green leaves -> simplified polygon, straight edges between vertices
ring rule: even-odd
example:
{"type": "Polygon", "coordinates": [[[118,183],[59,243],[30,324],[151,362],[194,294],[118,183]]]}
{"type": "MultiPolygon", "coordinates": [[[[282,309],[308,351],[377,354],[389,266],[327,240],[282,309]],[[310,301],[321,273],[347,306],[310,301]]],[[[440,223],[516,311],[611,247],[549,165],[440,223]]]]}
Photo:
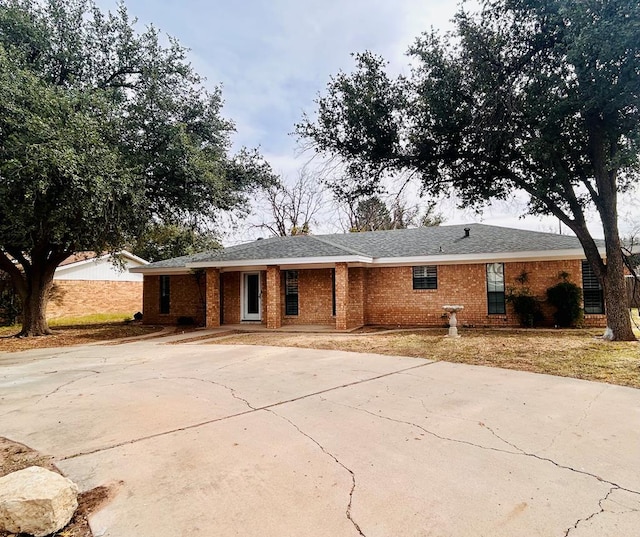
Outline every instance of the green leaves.
{"type": "MultiPolygon", "coordinates": [[[[562,214],[567,221],[583,215],[584,202],[595,203],[599,198],[598,169],[612,173],[637,168],[640,131],[640,5],[632,1],[562,2],[555,0],[504,0],[485,3],[477,15],[462,11],[455,17],[456,33],[443,36],[433,32],[420,36],[409,52],[415,61],[410,77],[389,78],[383,60],[367,52],[356,56],[356,68],[352,74],[340,73],[328,83],[326,95],[319,98],[316,118],[305,118],[296,131],[321,151],[342,158],[349,170],[373,192],[383,171],[394,173],[409,171],[420,177],[425,188],[436,194],[453,186],[465,204],[474,205],[509,195],[513,188],[525,189],[533,198],[532,210],[562,214]],[[583,188],[592,193],[588,200],[580,196],[583,188]]],[[[631,178],[627,175],[616,187],[623,188],[631,178]]]]}
{"type": "Polygon", "coordinates": [[[629,0],[598,0],[579,2],[556,0],[485,0],[479,13],[459,12],[454,21],[457,29],[450,35],[424,34],[409,51],[415,62],[410,77],[391,79],[385,71],[383,60],[368,53],[358,55],[354,73],[341,73],[329,82],[326,95],[319,98],[316,118],[305,117],[296,132],[318,150],[342,161],[359,187],[344,189],[342,177],[329,186],[347,199],[351,192],[376,193],[385,174],[407,172],[419,180],[424,191],[435,195],[454,191],[465,207],[477,207],[496,199],[508,198],[516,188],[530,195],[529,212],[556,216],[576,233],[592,266],[604,284],[609,324],[619,339],[634,339],[627,315],[614,313],[624,304],[623,275],[617,219],[617,193],[638,182],[640,142],[640,2],[629,0]],[[605,264],[587,226],[587,211],[595,207],[602,222],[607,251],[605,264]]]}
{"type": "Polygon", "coordinates": [[[186,60],[186,50],[170,37],[168,46],[162,45],[159,32],[152,27],[138,34],[123,5],[114,13],[102,13],[93,3],[83,0],[8,0],[0,6],[0,78],[0,248],[7,245],[27,251],[42,241],[70,250],[113,249],[140,233],[150,221],[212,222],[217,211],[241,208],[246,199],[244,192],[272,179],[270,170],[257,153],[243,153],[234,158],[228,154],[233,124],[220,116],[222,101],[219,89],[209,93],[186,60]]]}
{"type": "Polygon", "coordinates": [[[189,222],[188,233],[180,234],[178,252],[188,240],[201,245],[199,229],[211,224],[220,210],[242,210],[249,190],[274,179],[269,168],[257,153],[244,152],[234,157],[228,154],[233,124],[220,116],[222,99],[218,89],[208,93],[186,59],[186,50],[170,37],[167,47],[154,27],[138,34],[122,3],[116,13],[103,13],[89,0],[4,0],[0,5],[0,267],[10,273],[24,303],[33,303],[25,312],[25,333],[33,333],[32,327],[47,327],[41,300],[32,301],[31,293],[46,291],[58,263],[71,253],[84,250],[115,251],[133,242],[151,226],[165,221],[179,226],[189,222]],[[24,276],[12,262],[19,259],[24,276]]]}
{"type": "Polygon", "coordinates": [[[348,164],[350,174],[366,182],[369,176],[376,177],[380,170],[379,163],[395,159],[397,154],[401,151],[399,125],[397,114],[401,109],[402,93],[400,89],[401,83],[390,79],[384,71],[385,63],[381,58],[370,53],[356,55],[357,70],[351,76],[341,72],[330,81],[328,96],[318,99],[318,115],[316,124],[306,117],[296,128],[299,135],[313,140],[317,149],[340,154],[348,164]]]}
{"type": "MultiPolygon", "coordinates": [[[[2,134],[0,159],[0,244],[18,246],[25,252],[41,242],[52,242],[66,249],[88,249],[119,239],[119,231],[109,221],[113,206],[127,189],[135,192],[131,175],[126,172],[118,148],[105,143],[104,126],[98,113],[104,105],[98,96],[79,93],[45,83],[31,71],[8,60],[6,53],[0,49],[0,126],[2,134]]],[[[133,196],[126,195],[127,202],[133,196]]]]}
{"type": "Polygon", "coordinates": [[[130,248],[133,254],[151,262],[217,249],[221,246],[215,234],[208,232],[203,232],[183,224],[154,224],[147,229],[130,248]]]}

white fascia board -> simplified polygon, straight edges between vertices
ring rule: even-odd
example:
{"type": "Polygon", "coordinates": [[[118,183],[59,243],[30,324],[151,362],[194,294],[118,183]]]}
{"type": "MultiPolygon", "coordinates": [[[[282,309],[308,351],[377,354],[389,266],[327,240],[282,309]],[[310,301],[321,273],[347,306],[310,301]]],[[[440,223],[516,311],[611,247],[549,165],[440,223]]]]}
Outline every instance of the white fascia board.
{"type": "Polygon", "coordinates": [[[243,260],[216,261],[216,260],[191,263],[186,264],[186,268],[208,268],[255,267],[278,266],[306,266],[319,265],[330,266],[336,263],[362,263],[369,264],[373,262],[373,258],[362,256],[342,256],[338,257],[313,257],[291,258],[282,258],[243,260]]]}
{"type": "Polygon", "coordinates": [[[139,267],[134,267],[129,269],[129,272],[134,273],[140,273],[149,275],[153,275],[155,274],[159,275],[180,274],[188,274],[191,272],[189,268],[183,267],[160,268],[152,267],[141,266],[139,267]]]}
{"type": "Polygon", "coordinates": [[[125,250],[122,250],[117,254],[139,263],[142,265],[146,265],[150,263],[144,259],[137,256],[125,250]]]}
{"type": "MultiPolygon", "coordinates": [[[[166,268],[156,268],[138,267],[130,269],[130,272],[149,274],[181,274],[189,273],[190,269],[207,268],[214,268],[240,270],[263,270],[268,266],[294,266],[300,268],[317,268],[330,267],[338,263],[347,263],[351,266],[416,266],[430,264],[448,265],[453,264],[468,264],[494,262],[550,261],[559,260],[578,260],[585,259],[585,252],[581,249],[564,249],[560,250],[528,251],[522,252],[505,252],[470,254],[445,254],[425,256],[374,258],[363,256],[319,257],[289,258],[259,259],[252,260],[206,261],[189,263],[182,267],[166,268]]],[[[606,251],[602,247],[599,252],[604,255],[606,251]]]]}
{"type": "MultiPolygon", "coordinates": [[[[334,268],[335,266],[335,262],[331,263],[327,262],[321,263],[307,263],[292,265],[278,265],[281,270],[308,270],[334,268]]],[[[239,265],[241,266],[225,267],[218,267],[221,273],[240,272],[251,272],[268,270],[267,269],[269,265],[239,265]]],[[[348,264],[349,268],[371,266],[371,263],[349,262],[348,264]]]]}
{"type": "MultiPolygon", "coordinates": [[[[416,266],[429,264],[434,265],[443,264],[467,264],[493,262],[549,261],[556,260],[572,260],[585,259],[585,252],[581,249],[566,249],[564,250],[552,250],[517,252],[508,252],[450,255],[444,254],[428,256],[402,257],[376,258],[373,262],[373,266],[388,266],[411,265],[416,266]]],[[[605,254],[604,249],[600,249],[600,253],[605,254]]]]}
{"type": "MultiPolygon", "coordinates": [[[[75,262],[60,266],[56,268],[56,272],[61,272],[87,264],[109,259],[111,256],[111,254],[107,253],[99,256],[89,257],[85,259],[79,260],[75,262]]],[[[149,262],[125,250],[122,250],[115,255],[117,256],[121,256],[130,260],[138,263],[142,265],[146,265],[150,263],[149,262]]]]}

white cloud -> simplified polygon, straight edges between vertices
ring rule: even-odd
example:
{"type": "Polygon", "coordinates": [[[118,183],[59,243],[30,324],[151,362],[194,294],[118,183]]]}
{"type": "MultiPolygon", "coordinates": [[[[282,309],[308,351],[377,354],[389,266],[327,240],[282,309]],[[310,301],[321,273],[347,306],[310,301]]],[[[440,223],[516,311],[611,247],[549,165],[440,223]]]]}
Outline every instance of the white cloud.
{"type": "MultiPolygon", "coordinates": [[[[408,66],[407,49],[421,33],[432,27],[443,30],[452,29],[450,21],[458,8],[457,2],[446,0],[247,0],[235,2],[213,2],[205,0],[184,0],[180,2],[165,0],[126,0],[131,15],[138,16],[142,26],[152,23],[191,49],[190,58],[198,72],[207,77],[211,86],[223,84],[224,115],[236,123],[237,133],[234,137],[234,146],[258,147],[271,163],[275,172],[291,179],[310,157],[296,154],[296,139],[289,135],[304,112],[313,113],[315,96],[324,89],[331,76],[341,70],[350,71],[354,65],[351,53],[372,50],[390,61],[390,71],[396,73],[406,71],[408,66]]],[[[449,223],[478,221],[548,231],[559,229],[556,218],[518,217],[525,213],[525,201],[513,204],[495,204],[480,217],[471,212],[457,210],[453,202],[442,203],[449,223]]],[[[625,198],[619,214],[630,222],[622,225],[623,231],[631,228],[639,205],[637,195],[625,198]]],[[[101,7],[114,9],[117,0],[97,0],[101,7]]],[[[593,223],[594,234],[601,236],[598,225],[593,223]]],[[[476,3],[469,2],[470,9],[475,9],[476,3]]]]}
{"type": "MultiPolygon", "coordinates": [[[[226,104],[225,113],[238,124],[237,145],[260,146],[270,152],[292,152],[295,142],[289,135],[304,110],[312,111],[314,96],[325,87],[329,77],[340,69],[351,70],[353,63],[350,53],[369,49],[382,55],[398,66],[407,61],[403,56],[408,46],[422,30],[446,24],[456,8],[452,3],[435,0],[428,2],[416,0],[307,0],[303,2],[293,0],[251,1],[228,3],[213,3],[196,0],[179,2],[140,0],[129,0],[127,4],[131,14],[139,17],[142,24],[153,23],[162,30],[178,38],[182,44],[192,49],[191,58],[198,71],[207,77],[212,85],[222,83],[226,104]]],[[[116,0],[99,0],[102,6],[113,7],[116,0]]]]}

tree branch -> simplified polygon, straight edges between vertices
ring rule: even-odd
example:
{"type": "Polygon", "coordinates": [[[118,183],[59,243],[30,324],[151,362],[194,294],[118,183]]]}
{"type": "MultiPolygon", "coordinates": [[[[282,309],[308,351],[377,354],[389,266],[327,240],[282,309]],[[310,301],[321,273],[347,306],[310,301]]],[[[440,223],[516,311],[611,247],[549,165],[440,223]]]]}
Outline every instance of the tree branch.
{"type": "Polygon", "coordinates": [[[9,275],[16,290],[21,297],[25,297],[27,294],[27,284],[23,273],[16,264],[11,260],[16,258],[7,252],[0,250],[0,269],[5,271],[9,275]]]}
{"type": "Polygon", "coordinates": [[[113,87],[117,87],[134,88],[135,84],[120,83],[118,84],[112,84],[110,83],[119,77],[126,75],[139,75],[143,74],[142,70],[127,66],[117,70],[109,76],[102,82],[98,83],[97,88],[104,89],[108,86],[113,87]]]}

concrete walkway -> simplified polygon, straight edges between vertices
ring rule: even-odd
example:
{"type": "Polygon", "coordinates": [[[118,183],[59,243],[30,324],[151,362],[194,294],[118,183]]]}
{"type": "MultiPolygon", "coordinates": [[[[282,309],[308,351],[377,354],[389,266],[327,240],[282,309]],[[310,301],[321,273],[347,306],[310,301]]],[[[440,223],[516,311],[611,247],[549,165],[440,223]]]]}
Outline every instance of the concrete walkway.
{"type": "Polygon", "coordinates": [[[114,346],[88,346],[0,355],[0,434],[54,456],[59,467],[84,490],[122,480],[116,499],[91,518],[95,537],[260,536],[439,536],[545,536],[640,536],[640,390],[563,378],[400,357],[315,350],[194,344],[164,345],[159,339],[114,346]]]}

